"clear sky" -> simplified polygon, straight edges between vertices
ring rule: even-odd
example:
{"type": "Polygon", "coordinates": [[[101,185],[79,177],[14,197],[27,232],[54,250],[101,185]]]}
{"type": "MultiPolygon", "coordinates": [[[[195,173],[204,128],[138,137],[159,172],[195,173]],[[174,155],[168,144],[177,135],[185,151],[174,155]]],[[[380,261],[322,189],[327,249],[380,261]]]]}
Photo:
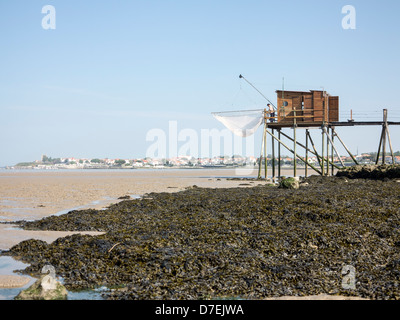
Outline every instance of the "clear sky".
{"type": "MultiPolygon", "coordinates": [[[[210,114],[215,111],[265,108],[265,100],[238,76],[242,74],[270,99],[276,101],[275,90],[281,89],[283,76],[286,90],[325,90],[340,97],[341,120],[347,120],[352,108],[355,120],[381,120],[383,107],[389,109],[389,120],[400,121],[399,84],[400,58],[400,2],[392,0],[371,1],[367,0],[288,0],[284,1],[250,0],[163,0],[75,1],[1,0],[0,5],[0,166],[39,159],[43,153],[52,157],[143,158],[151,142],[146,141],[146,134],[155,127],[168,133],[169,121],[177,121],[178,131],[189,127],[198,133],[201,129],[224,128],[210,114]],[[342,29],[342,8],[351,4],[356,10],[356,29],[342,29]],[[42,27],[44,5],[52,5],[56,10],[56,28],[47,30],[42,27]]],[[[342,138],[354,152],[377,151],[381,127],[339,129],[342,138]]],[[[390,127],[394,150],[400,150],[400,128],[390,127]]]]}

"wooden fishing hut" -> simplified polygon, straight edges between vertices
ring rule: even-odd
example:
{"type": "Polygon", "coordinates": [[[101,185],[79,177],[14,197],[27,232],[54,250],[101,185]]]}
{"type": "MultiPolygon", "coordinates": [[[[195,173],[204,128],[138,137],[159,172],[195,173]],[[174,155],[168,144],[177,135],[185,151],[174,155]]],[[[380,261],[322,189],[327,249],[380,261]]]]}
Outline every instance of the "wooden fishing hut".
{"type": "MultiPolygon", "coordinates": [[[[281,159],[280,151],[282,146],[291,152],[296,160],[294,161],[293,176],[297,176],[297,160],[302,161],[305,165],[305,174],[307,177],[309,167],[321,175],[332,175],[335,169],[339,169],[345,165],[335,145],[335,138],[340,142],[356,165],[358,163],[356,159],[336,132],[335,127],[367,125],[381,125],[382,129],[376,162],[377,165],[382,154],[382,163],[385,163],[386,149],[386,144],[388,141],[393,164],[395,160],[389,132],[389,125],[400,125],[400,122],[388,122],[387,113],[387,109],[383,109],[383,121],[368,121],[359,122],[352,119],[341,122],[339,118],[339,97],[330,95],[325,91],[318,90],[302,91],[291,91],[277,90],[277,105],[273,114],[264,109],[264,133],[262,150],[264,150],[264,154],[261,154],[260,159],[265,158],[265,178],[267,178],[267,157],[266,146],[267,142],[266,135],[268,134],[272,136],[272,176],[274,180],[276,176],[275,151],[275,141],[278,141],[278,158],[281,159]],[[319,154],[310,133],[309,128],[320,128],[322,135],[322,149],[319,154]],[[305,146],[297,141],[297,128],[305,128],[306,140],[305,146]],[[282,141],[282,135],[294,143],[292,149],[282,141]],[[281,131],[284,128],[293,128],[293,138],[281,131]],[[316,156],[319,164],[311,164],[309,160],[309,154],[316,156]],[[305,157],[301,157],[296,150],[299,146],[305,149],[305,157]],[[334,161],[335,153],[338,161],[334,161]]],[[[281,178],[281,164],[278,159],[278,178],[281,178]]],[[[261,178],[261,166],[260,164],[258,177],[261,178]]]]}
{"type": "Polygon", "coordinates": [[[281,145],[294,155],[294,164],[293,175],[297,178],[297,159],[305,164],[305,173],[307,177],[309,167],[322,176],[334,174],[334,170],[345,166],[341,157],[335,145],[336,138],[342,145],[354,162],[358,164],[356,159],[336,132],[335,127],[358,126],[382,126],[377,156],[375,163],[378,164],[381,154],[382,164],[386,161],[386,143],[388,142],[393,164],[395,159],[389,132],[389,125],[400,125],[400,122],[388,122],[388,109],[383,109],[383,121],[356,121],[352,118],[346,121],[339,121],[339,97],[328,94],[325,90],[293,91],[277,90],[277,107],[272,103],[266,96],[244,77],[240,73],[239,78],[243,79],[264,97],[271,109],[264,109],[264,126],[258,175],[261,180],[262,162],[264,158],[265,179],[267,179],[267,135],[272,136],[272,179],[276,179],[275,142],[278,142],[278,178],[281,178],[281,145]],[[309,131],[310,128],[321,129],[322,139],[322,151],[318,152],[309,131]],[[297,141],[297,128],[305,128],[305,145],[297,141]],[[318,164],[311,164],[308,157],[310,153],[317,157],[318,164]],[[293,138],[283,132],[283,128],[293,128],[293,138]],[[293,149],[282,141],[282,136],[293,142],[293,149]],[[305,149],[305,157],[300,156],[297,150],[298,146],[305,149]],[[335,162],[334,154],[339,160],[335,162]]]}
{"type": "Polygon", "coordinates": [[[314,90],[306,92],[298,91],[287,91],[277,90],[277,122],[281,124],[288,124],[301,123],[311,125],[320,124],[323,122],[339,121],[339,96],[331,96],[324,91],[320,91],[314,90]]]}

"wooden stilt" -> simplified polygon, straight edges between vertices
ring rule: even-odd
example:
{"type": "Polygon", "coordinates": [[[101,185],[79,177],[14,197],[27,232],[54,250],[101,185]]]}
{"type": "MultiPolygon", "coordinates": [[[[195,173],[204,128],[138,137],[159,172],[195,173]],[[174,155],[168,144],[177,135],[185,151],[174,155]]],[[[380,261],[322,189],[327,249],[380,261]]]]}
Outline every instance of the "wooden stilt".
{"type": "Polygon", "coordinates": [[[380,140],[378,149],[377,156],[375,164],[377,165],[379,161],[381,146],[382,146],[383,136],[385,132],[384,127],[385,126],[382,126],[382,130],[380,140]]]}
{"type": "Polygon", "coordinates": [[[291,149],[284,143],[279,139],[273,135],[267,129],[267,133],[273,137],[277,142],[283,146],[292,153],[293,153],[294,157],[299,159],[316,171],[317,173],[322,174],[319,170],[312,165],[308,163],[301,157],[295,153],[294,154],[294,150],[291,149]]]}
{"type": "Polygon", "coordinates": [[[326,136],[326,160],[327,158],[326,165],[326,175],[328,176],[330,175],[329,164],[329,134],[329,130],[327,130],[327,127],[324,127],[324,131],[326,136]]]}
{"type": "Polygon", "coordinates": [[[387,135],[390,149],[392,160],[392,164],[395,164],[395,158],[392,146],[389,130],[388,126],[386,130],[387,131],[387,135]]]}
{"type": "MultiPolygon", "coordinates": [[[[275,171],[275,141],[272,137],[271,139],[272,155],[272,177],[274,183],[275,181],[276,176],[275,171]]],[[[274,129],[272,129],[272,133],[274,134],[274,129]]]]}
{"type": "Polygon", "coordinates": [[[336,153],[336,154],[339,159],[339,160],[342,164],[344,167],[344,163],[343,165],[342,160],[336,149],[334,145],[334,141],[333,128],[331,128],[331,161],[332,165],[331,166],[331,172],[333,176],[334,174],[334,165],[333,167],[334,159],[334,148],[336,153]]]}
{"type": "Polygon", "coordinates": [[[386,144],[387,126],[387,109],[383,109],[383,124],[384,130],[385,132],[383,136],[382,147],[382,164],[385,164],[386,162],[386,144]]]}
{"type": "Polygon", "coordinates": [[[357,165],[359,164],[352,153],[350,151],[339,136],[336,131],[335,128],[332,128],[333,132],[333,135],[336,136],[343,146],[348,153],[355,163],[357,165]]]}
{"type": "Polygon", "coordinates": [[[268,157],[267,152],[267,135],[266,130],[267,132],[267,122],[265,122],[264,140],[264,176],[266,180],[267,178],[267,165],[268,165],[267,161],[268,157]]]}
{"type": "MultiPolygon", "coordinates": [[[[306,139],[305,154],[306,163],[308,163],[308,129],[306,129],[306,139]]],[[[305,168],[305,177],[308,177],[308,165],[306,165],[305,168]]]]}
{"type": "Polygon", "coordinates": [[[322,133],[321,131],[322,137],[322,151],[321,153],[322,157],[321,162],[322,176],[325,176],[325,166],[324,159],[325,145],[324,132],[323,127],[324,129],[324,125],[321,127],[322,131],[321,129],[322,133]]]}
{"type": "Polygon", "coordinates": [[[386,111],[386,118],[385,122],[387,137],[388,137],[388,141],[390,149],[392,160],[392,164],[395,164],[395,158],[392,146],[389,130],[389,127],[387,123],[387,109],[386,111]]]}
{"type": "Polygon", "coordinates": [[[315,145],[313,141],[309,132],[308,133],[308,137],[312,145],[314,152],[314,153],[317,157],[317,159],[319,163],[321,169],[322,171],[322,165],[321,158],[317,152],[315,145]]]}
{"type": "Polygon", "coordinates": [[[333,149],[340,160],[341,163],[344,168],[344,164],[334,144],[333,145],[333,141],[329,135],[329,134],[326,130],[325,128],[325,133],[327,136],[327,141],[328,139],[331,144],[332,152],[332,159],[331,163],[333,163],[333,149]]]}
{"type": "MultiPolygon", "coordinates": [[[[296,129],[297,125],[296,120],[296,108],[293,108],[294,113],[294,117],[293,121],[294,123],[293,127],[294,149],[294,153],[295,155],[297,154],[296,149],[297,144],[296,129]]],[[[296,157],[294,157],[294,162],[293,173],[294,177],[297,177],[297,161],[296,157]]]]}
{"type": "MultiPolygon", "coordinates": [[[[279,142],[278,144],[278,178],[280,181],[281,177],[281,146],[279,142]]],[[[278,137],[280,141],[281,138],[281,129],[278,129],[278,137]]]]}
{"type": "MultiPolygon", "coordinates": [[[[314,152],[308,148],[308,150],[307,151],[315,155],[316,155],[320,165],[321,165],[320,159],[322,158],[317,152],[314,144],[309,133],[308,133],[310,141],[311,141],[313,146],[314,152]]],[[[289,140],[294,141],[294,139],[287,135],[282,132],[282,135],[289,139],[289,140]]],[[[325,160],[330,163],[330,164],[334,166],[338,169],[339,169],[339,166],[338,166],[333,163],[328,159],[325,160]]],[[[304,148],[306,148],[305,146],[297,141],[296,140],[296,144],[304,148]]]]}
{"type": "Polygon", "coordinates": [[[386,160],[386,133],[387,115],[387,111],[385,108],[383,111],[383,127],[382,144],[382,164],[385,164],[386,160]]]}
{"type": "Polygon", "coordinates": [[[259,161],[259,164],[258,175],[257,179],[261,180],[261,172],[263,156],[264,143],[265,135],[265,124],[264,126],[264,130],[262,138],[261,149],[259,161]]]}

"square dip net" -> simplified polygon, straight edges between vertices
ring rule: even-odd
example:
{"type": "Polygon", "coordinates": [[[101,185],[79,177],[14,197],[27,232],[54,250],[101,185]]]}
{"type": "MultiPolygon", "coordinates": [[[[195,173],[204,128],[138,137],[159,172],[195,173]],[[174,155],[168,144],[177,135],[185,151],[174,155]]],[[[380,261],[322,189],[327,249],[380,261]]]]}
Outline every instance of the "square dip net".
{"type": "Polygon", "coordinates": [[[263,122],[264,118],[264,112],[263,108],[258,110],[234,111],[224,112],[217,112],[211,113],[217,120],[223,124],[232,132],[236,135],[242,137],[248,137],[254,134],[258,128],[263,122]]]}

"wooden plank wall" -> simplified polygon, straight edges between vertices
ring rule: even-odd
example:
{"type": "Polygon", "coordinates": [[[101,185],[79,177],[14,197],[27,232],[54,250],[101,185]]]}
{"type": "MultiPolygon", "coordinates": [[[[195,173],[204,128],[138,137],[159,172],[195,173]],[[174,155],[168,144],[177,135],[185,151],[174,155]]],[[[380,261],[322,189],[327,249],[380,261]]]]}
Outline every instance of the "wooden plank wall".
{"type": "MultiPolygon", "coordinates": [[[[302,108],[302,97],[303,96],[299,95],[292,98],[293,107],[296,112],[295,114],[294,111],[292,115],[293,117],[296,113],[296,120],[298,122],[302,122],[303,120],[303,118],[297,118],[303,115],[302,108]]],[[[294,118],[292,118],[292,122],[294,122],[294,118]]]]}
{"type": "Polygon", "coordinates": [[[324,113],[324,100],[322,94],[322,92],[314,91],[313,92],[313,99],[314,121],[318,122],[322,122],[324,118],[323,119],[324,113]]]}
{"type": "Polygon", "coordinates": [[[329,121],[331,122],[335,122],[339,121],[339,97],[335,96],[330,96],[329,99],[329,121]]]}
{"type": "Polygon", "coordinates": [[[277,99],[278,105],[278,122],[281,122],[285,124],[294,123],[294,107],[296,110],[296,122],[308,122],[339,121],[339,97],[329,96],[325,97],[323,91],[298,92],[290,91],[284,91],[284,99],[282,99],[282,91],[277,91],[278,95],[277,99]],[[288,106],[282,107],[284,101],[288,102],[288,106]]]}
{"type": "Polygon", "coordinates": [[[311,95],[303,95],[303,101],[304,105],[303,114],[305,116],[304,119],[305,122],[310,122],[314,121],[313,114],[314,113],[313,106],[313,100],[311,95]]]}

